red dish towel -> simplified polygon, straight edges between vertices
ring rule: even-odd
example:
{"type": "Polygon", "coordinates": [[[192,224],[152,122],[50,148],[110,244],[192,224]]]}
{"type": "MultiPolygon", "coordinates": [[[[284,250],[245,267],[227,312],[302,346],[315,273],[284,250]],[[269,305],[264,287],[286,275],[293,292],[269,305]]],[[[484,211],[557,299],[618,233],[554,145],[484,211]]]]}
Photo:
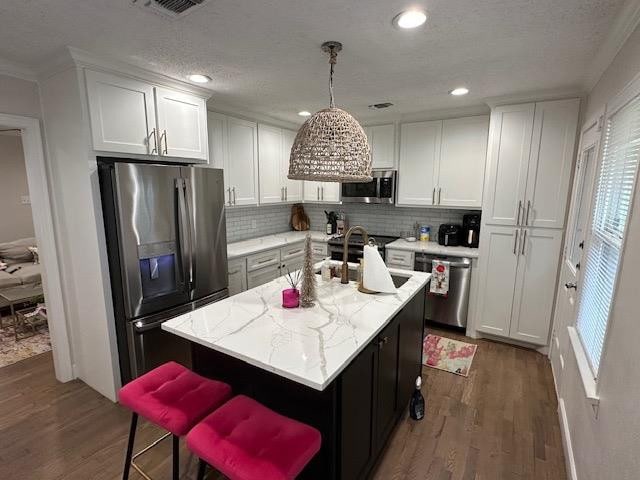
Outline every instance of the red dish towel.
{"type": "Polygon", "coordinates": [[[432,262],[432,275],[430,283],[430,293],[436,295],[447,296],[449,288],[450,262],[441,260],[434,259],[432,262]]]}

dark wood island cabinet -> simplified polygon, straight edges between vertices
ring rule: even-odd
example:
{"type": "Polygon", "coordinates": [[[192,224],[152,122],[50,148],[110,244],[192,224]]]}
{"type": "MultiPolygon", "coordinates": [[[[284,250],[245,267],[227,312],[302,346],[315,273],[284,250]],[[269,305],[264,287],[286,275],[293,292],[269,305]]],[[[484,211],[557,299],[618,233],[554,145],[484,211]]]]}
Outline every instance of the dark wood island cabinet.
{"type": "Polygon", "coordinates": [[[421,366],[425,289],[423,285],[384,328],[373,338],[326,388],[318,390],[197,343],[193,343],[193,367],[197,373],[229,383],[237,394],[247,394],[278,412],[313,426],[322,433],[322,449],[298,478],[324,480],[332,479],[353,480],[369,478],[395,425],[406,410],[417,377],[421,372],[421,366]]]}

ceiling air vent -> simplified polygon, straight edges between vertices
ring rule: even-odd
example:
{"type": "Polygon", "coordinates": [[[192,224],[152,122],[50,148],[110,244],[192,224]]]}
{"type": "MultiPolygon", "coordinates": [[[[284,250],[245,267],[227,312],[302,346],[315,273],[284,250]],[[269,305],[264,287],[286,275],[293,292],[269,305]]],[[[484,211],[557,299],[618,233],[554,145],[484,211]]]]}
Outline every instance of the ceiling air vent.
{"type": "Polygon", "coordinates": [[[376,110],[377,109],[384,109],[394,105],[390,102],[385,102],[383,103],[379,103],[368,105],[368,108],[376,110]]]}
{"type": "Polygon", "coordinates": [[[154,12],[172,18],[176,18],[181,17],[197,9],[196,7],[202,6],[203,4],[208,2],[210,0],[132,0],[132,3],[149,9],[154,12]]]}

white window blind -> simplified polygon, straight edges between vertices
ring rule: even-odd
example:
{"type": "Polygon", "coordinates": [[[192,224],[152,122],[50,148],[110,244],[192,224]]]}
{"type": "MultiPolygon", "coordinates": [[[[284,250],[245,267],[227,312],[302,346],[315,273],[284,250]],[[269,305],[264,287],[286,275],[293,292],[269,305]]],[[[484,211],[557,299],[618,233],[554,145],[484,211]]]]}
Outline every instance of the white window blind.
{"type": "Polygon", "coordinates": [[[590,363],[595,377],[597,377],[621,255],[624,235],[630,210],[640,152],[640,95],[606,119],[605,134],[601,165],[598,180],[589,249],[582,279],[582,292],[579,305],[576,327],[590,363]]]}

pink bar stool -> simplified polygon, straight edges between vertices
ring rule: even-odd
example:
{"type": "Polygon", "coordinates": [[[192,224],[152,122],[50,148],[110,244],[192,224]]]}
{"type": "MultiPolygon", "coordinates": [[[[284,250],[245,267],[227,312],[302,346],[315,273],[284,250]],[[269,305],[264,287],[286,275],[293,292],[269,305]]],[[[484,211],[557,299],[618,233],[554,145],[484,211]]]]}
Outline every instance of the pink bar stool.
{"type": "Polygon", "coordinates": [[[207,464],[220,472],[232,480],[290,480],[295,478],[320,449],[321,443],[321,433],[314,428],[278,414],[252,399],[239,394],[204,419],[190,431],[186,438],[188,448],[200,458],[197,480],[203,480],[207,464]]]}
{"type": "Polygon", "coordinates": [[[137,378],[120,389],[119,396],[120,403],[132,411],[132,418],[122,480],[128,480],[131,465],[146,479],[150,477],[133,461],[138,457],[169,436],[173,435],[173,480],[179,480],[179,438],[187,434],[194,425],[225,402],[231,397],[231,388],[228,384],[202,377],[174,362],[169,362],[137,378]],[[133,449],[138,417],[139,415],[169,432],[133,456],[133,449]]]}

